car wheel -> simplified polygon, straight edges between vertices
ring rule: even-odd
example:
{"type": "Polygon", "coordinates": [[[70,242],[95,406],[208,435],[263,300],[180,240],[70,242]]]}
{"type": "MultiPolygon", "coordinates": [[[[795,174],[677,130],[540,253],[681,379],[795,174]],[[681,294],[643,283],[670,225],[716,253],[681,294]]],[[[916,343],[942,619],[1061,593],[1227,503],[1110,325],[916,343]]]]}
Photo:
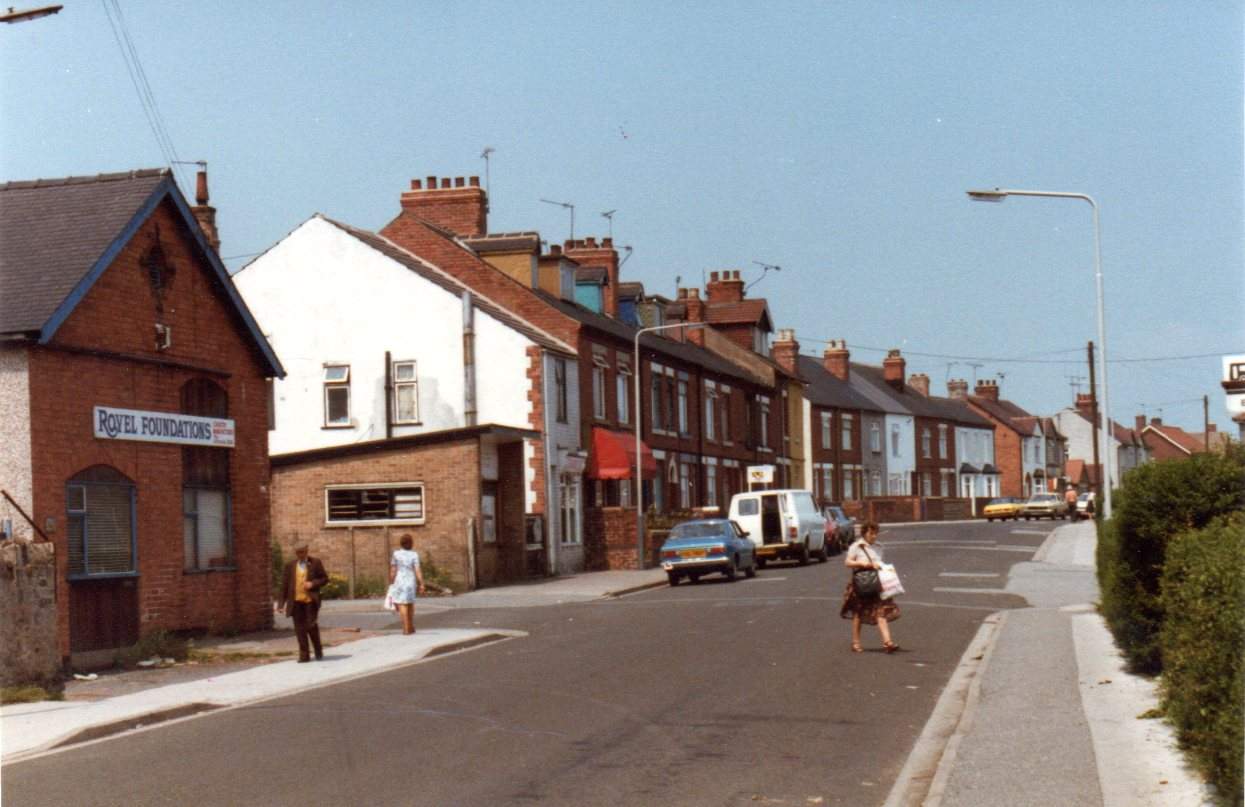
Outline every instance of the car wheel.
{"type": "Polygon", "coordinates": [[[993,519],[994,518],[988,517],[987,518],[988,523],[992,523],[993,519]]]}
{"type": "Polygon", "coordinates": [[[800,546],[797,557],[799,565],[803,566],[809,564],[810,555],[807,543],[807,541],[800,546]]]}
{"type": "Polygon", "coordinates": [[[767,562],[767,558],[757,558],[755,562],[758,569],[762,569],[766,568],[767,562]]]}
{"type": "Polygon", "coordinates": [[[690,576],[691,582],[694,584],[699,584],[700,580],[700,573],[691,573],[690,576]]]}
{"type": "Polygon", "coordinates": [[[757,569],[757,563],[754,557],[753,563],[745,570],[745,576],[750,579],[756,577],[757,569]]]}
{"type": "Polygon", "coordinates": [[[829,559],[828,542],[823,540],[822,546],[817,553],[817,558],[820,563],[826,563],[829,559]]]}
{"type": "Polygon", "coordinates": [[[671,587],[674,587],[678,585],[680,581],[680,575],[674,572],[668,572],[668,582],[671,587]]]}
{"type": "Polygon", "coordinates": [[[724,575],[728,581],[734,581],[737,577],[737,559],[731,561],[723,572],[724,575]]]}

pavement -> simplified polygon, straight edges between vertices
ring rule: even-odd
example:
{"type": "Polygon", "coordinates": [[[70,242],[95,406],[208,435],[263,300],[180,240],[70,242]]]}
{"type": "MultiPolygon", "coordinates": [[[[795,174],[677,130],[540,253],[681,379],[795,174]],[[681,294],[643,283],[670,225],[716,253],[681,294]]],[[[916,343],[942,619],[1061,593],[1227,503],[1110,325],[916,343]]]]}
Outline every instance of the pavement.
{"type": "MultiPolygon", "coordinates": [[[[1028,601],[1030,608],[998,612],[987,618],[964,654],[886,800],[885,807],[1015,807],[1059,805],[1070,807],[1181,807],[1213,803],[1208,790],[1185,764],[1170,728],[1160,720],[1139,717],[1158,704],[1154,681],[1129,674],[1094,604],[1098,595],[1094,563],[1096,536],[1092,521],[1058,526],[1031,561],[1013,566],[1006,589],[1028,601]]],[[[7,706],[0,710],[0,754],[5,764],[217,709],[235,707],[369,675],[487,643],[523,636],[522,632],[490,629],[420,629],[412,636],[401,636],[394,614],[382,610],[379,601],[327,601],[320,615],[326,646],[325,660],[301,665],[292,660],[293,635],[282,616],[274,631],[203,642],[195,654],[207,662],[108,675],[67,685],[66,700],[7,706]]],[[[666,584],[662,569],[582,574],[419,601],[417,614],[451,609],[525,607],[594,600],[666,584]]]]}

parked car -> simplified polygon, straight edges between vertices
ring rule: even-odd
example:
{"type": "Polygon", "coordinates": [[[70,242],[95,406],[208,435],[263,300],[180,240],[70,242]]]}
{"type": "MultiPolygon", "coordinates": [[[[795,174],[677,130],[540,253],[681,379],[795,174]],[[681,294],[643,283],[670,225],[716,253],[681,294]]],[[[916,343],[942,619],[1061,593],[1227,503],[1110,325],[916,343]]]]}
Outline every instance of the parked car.
{"type": "Polygon", "coordinates": [[[856,538],[856,520],[846,515],[842,508],[837,506],[827,506],[822,508],[822,514],[826,521],[825,532],[828,547],[832,550],[846,550],[856,538]]]}
{"type": "Polygon", "coordinates": [[[1093,518],[1096,507],[1095,496],[1095,492],[1084,492],[1078,495],[1076,503],[1076,511],[1073,515],[1074,519],[1076,520],[1093,518]]]}
{"type": "Polygon", "coordinates": [[[1002,520],[1013,519],[1018,520],[1022,512],[1024,501],[1015,497],[999,497],[989,500],[983,511],[984,518],[991,522],[996,518],[1002,520]]]}
{"type": "Polygon", "coordinates": [[[829,551],[825,536],[825,519],[816,507],[811,493],[807,490],[781,489],[734,494],[730,503],[729,519],[737,523],[755,546],[758,566],[763,569],[769,560],[794,558],[803,566],[814,554],[822,563],[829,559],[829,551]]]}
{"type": "Polygon", "coordinates": [[[702,575],[720,572],[733,582],[740,571],[748,577],[755,577],[757,562],[754,545],[736,523],[721,518],[686,521],[675,526],[660,549],[661,564],[668,576],[669,585],[676,586],[684,576],[697,583],[702,575]]]}
{"type": "Polygon", "coordinates": [[[1035,518],[1049,518],[1053,520],[1057,518],[1068,519],[1068,506],[1061,496],[1051,493],[1037,493],[1032,495],[1024,505],[1022,511],[1023,516],[1027,520],[1035,518]]]}

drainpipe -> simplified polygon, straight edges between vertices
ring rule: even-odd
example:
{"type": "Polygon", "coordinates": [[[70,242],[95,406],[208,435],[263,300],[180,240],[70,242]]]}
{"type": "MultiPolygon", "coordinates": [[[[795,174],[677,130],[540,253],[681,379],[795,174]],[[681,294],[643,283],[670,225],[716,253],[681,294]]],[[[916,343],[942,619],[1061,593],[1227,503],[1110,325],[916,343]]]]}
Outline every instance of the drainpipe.
{"type": "Polygon", "coordinates": [[[470,291],[464,291],[461,296],[462,302],[462,325],[464,380],[464,425],[468,427],[477,425],[477,413],[474,350],[474,321],[473,316],[474,308],[470,291]]]}
{"type": "Polygon", "coordinates": [[[384,382],[385,402],[385,436],[387,440],[393,437],[393,421],[392,417],[393,403],[393,385],[391,351],[385,351],[385,378],[384,382]]]}

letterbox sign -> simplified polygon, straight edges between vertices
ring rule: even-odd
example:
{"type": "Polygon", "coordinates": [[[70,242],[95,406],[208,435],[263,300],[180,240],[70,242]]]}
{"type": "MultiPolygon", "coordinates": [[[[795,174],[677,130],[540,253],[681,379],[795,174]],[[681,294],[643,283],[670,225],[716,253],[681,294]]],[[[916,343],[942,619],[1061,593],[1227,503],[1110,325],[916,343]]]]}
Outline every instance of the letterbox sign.
{"type": "Polygon", "coordinates": [[[235,422],[231,419],[203,417],[176,413],[145,411],[96,406],[94,410],[94,434],[96,438],[167,443],[212,447],[235,447],[235,422]]]}
{"type": "Polygon", "coordinates": [[[749,484],[772,484],[773,482],[775,467],[772,465],[747,466],[747,479],[749,484]]]}

